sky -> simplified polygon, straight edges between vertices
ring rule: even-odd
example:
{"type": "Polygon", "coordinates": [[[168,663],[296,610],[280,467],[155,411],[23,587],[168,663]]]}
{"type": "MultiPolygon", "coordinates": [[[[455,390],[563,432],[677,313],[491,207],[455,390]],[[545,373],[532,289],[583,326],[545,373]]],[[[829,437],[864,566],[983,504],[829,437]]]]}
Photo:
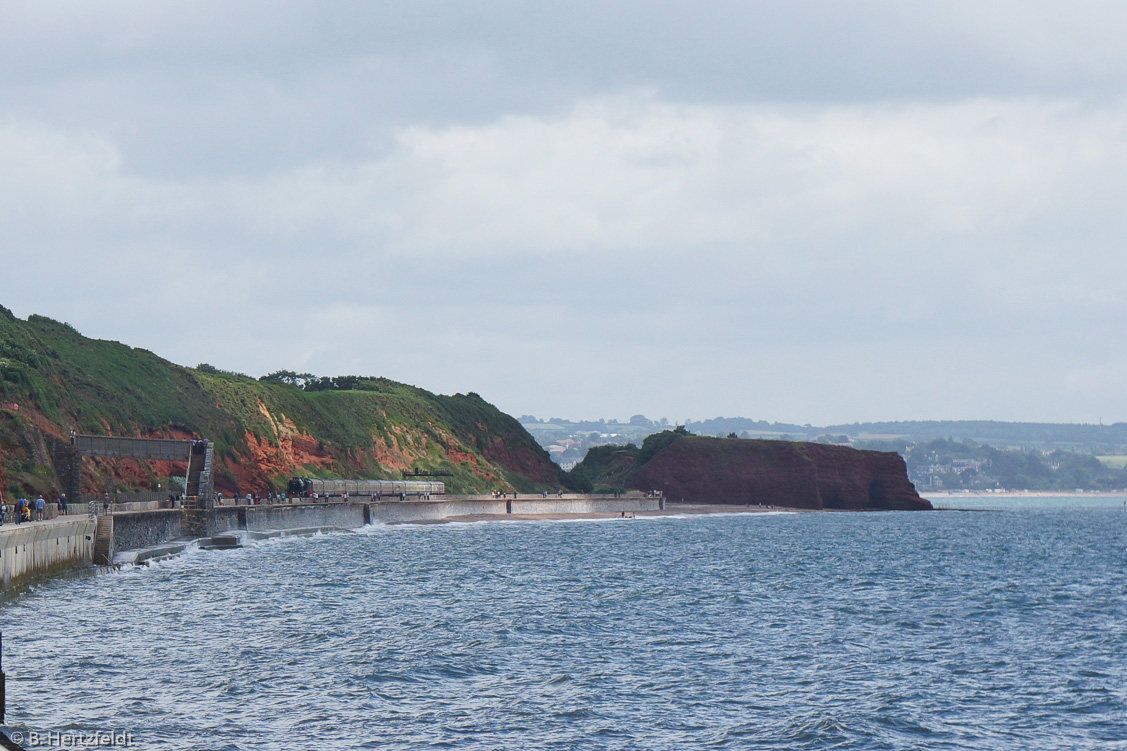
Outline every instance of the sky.
{"type": "Polygon", "coordinates": [[[441,393],[476,392],[510,414],[575,419],[645,415],[679,421],[724,415],[820,425],[876,420],[957,419],[1076,422],[1127,421],[1127,210],[1127,5],[1090,0],[769,1],[370,2],[6,0],[0,7],[0,303],[22,317],[35,313],[68,322],[88,336],[125,342],[191,367],[201,362],[257,376],[277,370],[385,376],[441,393]]]}

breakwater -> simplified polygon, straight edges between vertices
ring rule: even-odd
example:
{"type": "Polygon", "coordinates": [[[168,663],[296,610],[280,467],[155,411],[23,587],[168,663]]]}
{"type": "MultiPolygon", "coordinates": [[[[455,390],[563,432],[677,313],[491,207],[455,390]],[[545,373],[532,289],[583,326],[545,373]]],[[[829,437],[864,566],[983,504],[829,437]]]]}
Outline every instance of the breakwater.
{"type": "Polygon", "coordinates": [[[209,509],[151,508],[157,504],[137,504],[143,507],[96,517],[74,515],[38,522],[0,527],[0,564],[4,589],[32,578],[80,566],[111,564],[117,553],[239,531],[262,532],[320,528],[353,529],[371,524],[440,520],[467,516],[556,515],[653,511],[663,508],[662,498],[565,495],[558,497],[495,498],[487,496],[444,496],[434,500],[380,501],[362,498],[348,500],[258,505],[220,505],[209,509]]]}

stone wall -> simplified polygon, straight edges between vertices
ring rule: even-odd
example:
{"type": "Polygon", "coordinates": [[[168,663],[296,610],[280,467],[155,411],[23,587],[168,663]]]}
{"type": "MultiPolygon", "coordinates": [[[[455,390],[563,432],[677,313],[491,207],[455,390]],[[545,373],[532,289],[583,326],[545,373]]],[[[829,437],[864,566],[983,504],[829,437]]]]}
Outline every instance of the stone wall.
{"type": "Polygon", "coordinates": [[[183,512],[179,510],[166,509],[113,514],[114,551],[130,550],[157,545],[182,536],[184,533],[182,527],[183,512]]]}

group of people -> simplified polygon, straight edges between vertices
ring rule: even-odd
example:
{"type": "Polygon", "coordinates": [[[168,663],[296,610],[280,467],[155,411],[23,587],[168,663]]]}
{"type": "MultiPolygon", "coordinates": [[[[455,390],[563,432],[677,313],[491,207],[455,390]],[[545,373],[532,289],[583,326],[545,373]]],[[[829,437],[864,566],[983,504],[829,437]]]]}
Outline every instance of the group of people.
{"type": "MultiPolygon", "coordinates": [[[[236,493],[234,497],[235,506],[240,505],[244,500],[246,505],[260,505],[264,503],[268,504],[283,503],[289,502],[286,493],[276,493],[270,492],[264,497],[257,493],[252,494],[248,493],[241,497],[236,493]]],[[[217,492],[215,496],[217,505],[222,505],[223,501],[223,496],[221,492],[217,492]]]]}
{"type": "MultiPolygon", "coordinates": [[[[494,499],[506,499],[509,494],[495,489],[491,494],[494,499]]],[[[561,499],[563,495],[563,489],[557,489],[555,495],[561,499]]],[[[544,490],[540,492],[543,498],[548,498],[548,491],[544,490]]],[[[518,494],[514,491],[512,494],[512,498],[514,499],[518,498],[518,494]]]]}
{"type": "MultiPolygon", "coordinates": [[[[47,519],[47,505],[41,494],[33,501],[29,501],[22,497],[17,500],[12,510],[15,523],[19,524],[47,519]]],[[[9,506],[0,497],[0,525],[6,524],[9,513],[9,506]]],[[[60,496],[57,502],[59,514],[67,514],[67,500],[65,494],[60,496]]]]}
{"type": "MultiPolygon", "coordinates": [[[[277,494],[269,492],[265,499],[266,504],[283,503],[287,502],[285,493],[277,494]]],[[[263,497],[257,493],[252,494],[247,493],[245,497],[247,505],[261,505],[264,501],[263,497]]]]}

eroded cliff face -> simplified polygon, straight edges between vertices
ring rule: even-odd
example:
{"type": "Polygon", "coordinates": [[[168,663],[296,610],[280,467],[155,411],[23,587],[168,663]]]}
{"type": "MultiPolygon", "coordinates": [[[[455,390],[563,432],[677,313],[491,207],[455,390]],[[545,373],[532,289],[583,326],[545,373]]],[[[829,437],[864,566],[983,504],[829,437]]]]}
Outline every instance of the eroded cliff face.
{"type": "Polygon", "coordinates": [[[897,453],[868,451],[812,443],[682,436],[670,442],[627,476],[626,487],[642,490],[661,490],[672,501],[726,504],[778,505],[798,508],[863,510],[867,509],[900,510],[931,509],[931,503],[920,497],[909,480],[904,460],[897,453]]]}
{"type": "Polygon", "coordinates": [[[484,487],[509,487],[511,481],[502,474],[505,469],[515,472],[534,482],[545,483],[558,482],[559,472],[554,463],[522,446],[512,450],[484,451],[484,456],[459,449],[457,439],[433,427],[441,440],[436,440],[431,433],[394,426],[383,436],[374,434],[371,445],[350,447],[343,450],[330,448],[312,435],[294,430],[272,439],[260,439],[249,432],[244,435],[245,449],[217,458],[216,489],[227,494],[258,491],[280,485],[278,479],[307,473],[315,468],[329,474],[347,477],[379,476],[393,479],[399,477],[401,471],[438,461],[455,462],[466,473],[458,485],[443,477],[452,490],[474,489],[474,480],[480,480],[484,487]]]}

